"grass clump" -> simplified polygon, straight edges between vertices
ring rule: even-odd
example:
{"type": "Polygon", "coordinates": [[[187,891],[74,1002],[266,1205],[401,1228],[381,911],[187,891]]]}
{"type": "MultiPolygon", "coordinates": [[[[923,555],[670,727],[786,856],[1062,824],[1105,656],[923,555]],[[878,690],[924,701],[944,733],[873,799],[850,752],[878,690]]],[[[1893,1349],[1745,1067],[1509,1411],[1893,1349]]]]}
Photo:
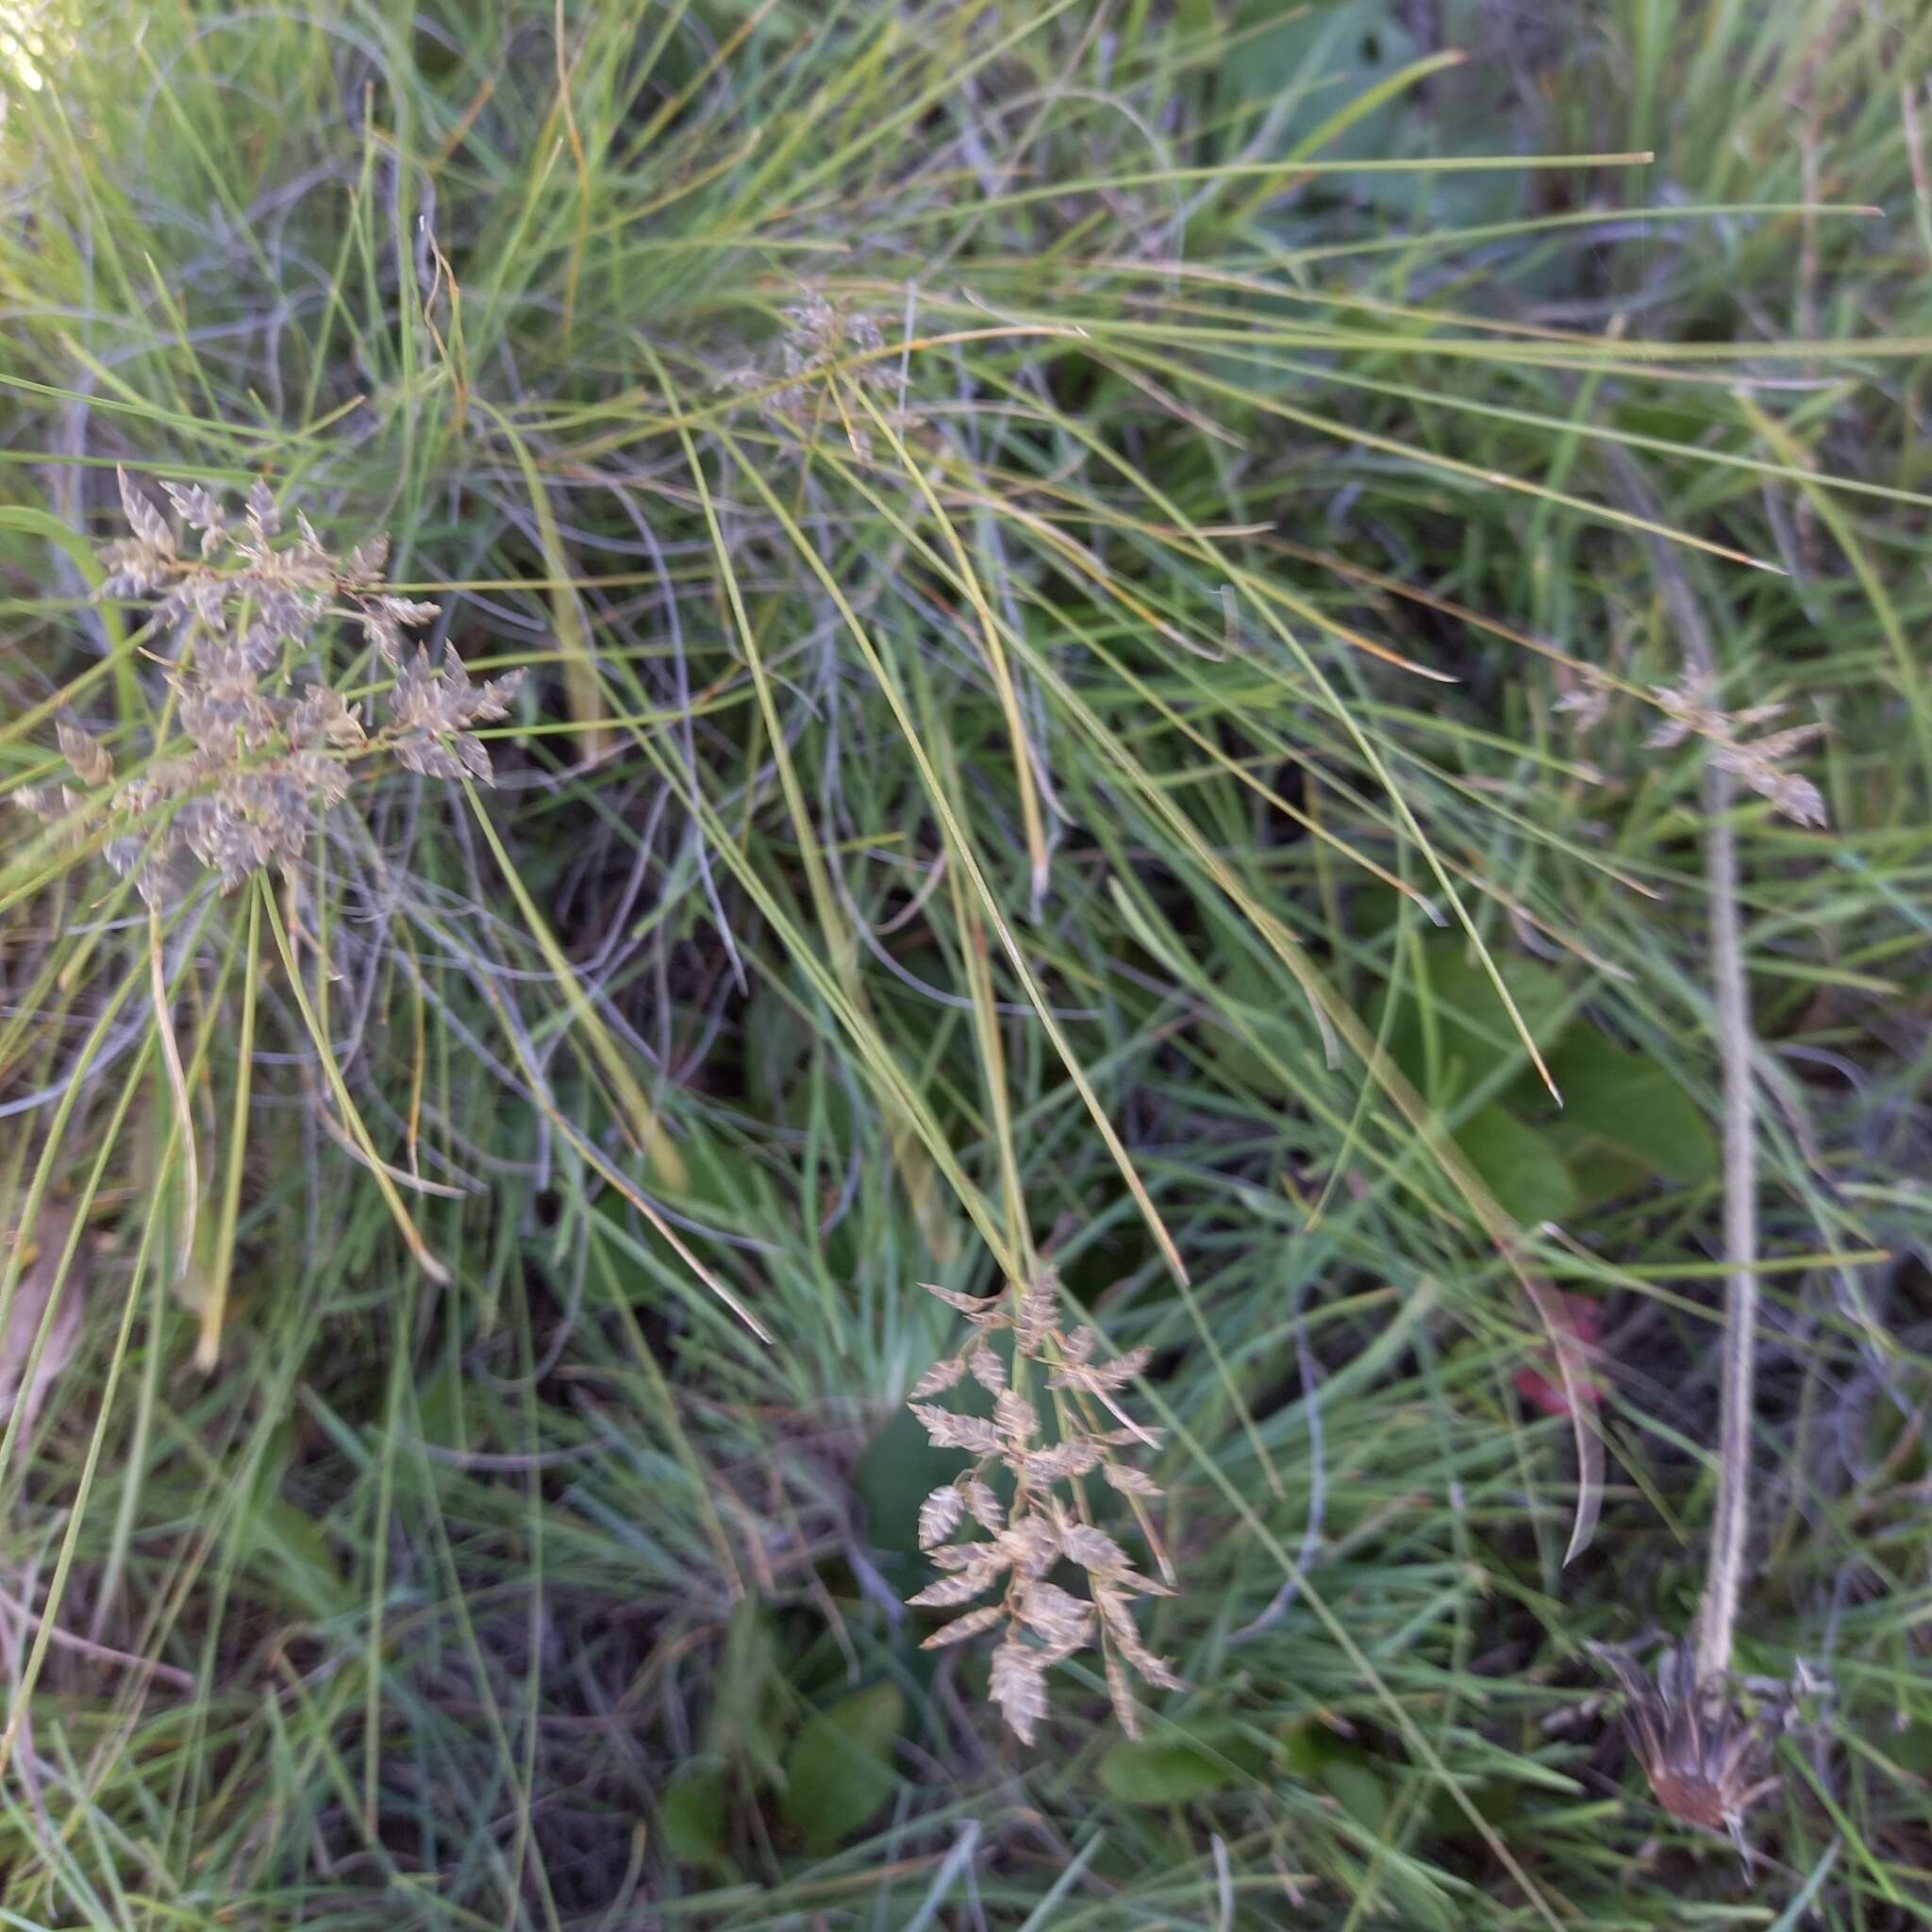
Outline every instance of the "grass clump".
{"type": "Polygon", "coordinates": [[[1926,30],[1817,1],[1507,23],[1487,7],[653,6],[48,10],[0,125],[1,485],[0,855],[0,1336],[16,1368],[0,1455],[0,1905],[21,1924],[358,1926],[1327,1924],[1924,1924],[1924,852],[1932,724],[1912,641],[1924,615],[1922,75],[1926,30]],[[1723,1658],[1638,1674],[1692,1633],[1714,1519],[1741,1603],[1723,1658]],[[1628,1762],[1596,1644],[1622,1661],[1648,1765],[1628,1762]],[[1691,1750],[1716,1807],[1644,1787],[1691,1750]]]}

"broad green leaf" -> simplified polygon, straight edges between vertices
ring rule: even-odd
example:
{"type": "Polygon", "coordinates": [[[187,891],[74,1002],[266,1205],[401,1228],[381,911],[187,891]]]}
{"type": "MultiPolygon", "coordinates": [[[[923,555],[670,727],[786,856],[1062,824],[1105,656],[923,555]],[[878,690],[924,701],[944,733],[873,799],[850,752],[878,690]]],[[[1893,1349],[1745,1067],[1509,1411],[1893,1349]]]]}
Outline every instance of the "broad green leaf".
{"type": "Polygon", "coordinates": [[[1591,1209],[1620,1199],[1647,1185],[1653,1176],[1650,1168],[1626,1150],[1560,1118],[1541,1124],[1539,1129],[1569,1172],[1575,1195],[1573,1212],[1591,1209]]]}
{"type": "Polygon", "coordinates": [[[780,1808],[809,1853],[828,1852],[859,1829],[890,1796],[897,1781],[891,1764],[891,1751],[905,1720],[904,1697],[895,1684],[876,1684],[853,1694],[808,1719],[786,1757],[780,1808]]]}
{"type": "Polygon", "coordinates": [[[746,1004],[743,1024],[744,1074],[748,1086],[774,1118],[801,1130],[819,1129],[840,1149],[849,1147],[862,1129],[868,1104],[864,1095],[836,1076],[836,1054],[792,1001],[766,982],[758,984],[746,1004]]]}
{"type": "Polygon", "coordinates": [[[1286,90],[1297,95],[1278,146],[1281,153],[1319,152],[1324,159],[1390,152],[1391,109],[1378,104],[1374,115],[1348,120],[1345,126],[1327,131],[1324,125],[1414,58],[1420,47],[1387,0],[1322,0],[1322,4],[1283,8],[1278,0],[1252,0],[1236,13],[1237,26],[1251,30],[1241,57],[1228,70],[1228,83],[1240,93],[1272,102],[1286,90]],[[1328,139],[1310,142],[1326,130],[1328,139]]]}
{"type": "Polygon", "coordinates": [[[440,1363],[422,1382],[416,1402],[416,1431],[424,1442],[444,1449],[460,1449],[465,1443],[467,1432],[464,1427],[466,1390],[462,1379],[447,1362],[440,1363]]]}
{"type": "Polygon", "coordinates": [[[749,1184],[741,1153],[724,1137],[707,1125],[687,1128],[679,1145],[686,1171],[680,1191],[682,1202],[709,1212],[725,1224],[741,1223],[746,1214],[756,1210],[746,1196],[756,1183],[749,1184]]]}
{"type": "MultiPolygon", "coordinates": [[[[861,1457],[854,1474],[854,1486],[865,1507],[868,1542],[878,1552],[918,1556],[917,1520],[920,1507],[932,1490],[959,1474],[964,1464],[960,1451],[933,1449],[917,1419],[902,1407],[882,1427],[861,1457]]],[[[963,1413],[991,1414],[991,1398],[969,1380],[946,1394],[945,1405],[963,1413]]]]}
{"type": "Polygon", "coordinates": [[[1258,1738],[1250,1728],[1228,1718],[1209,1716],[1184,1734],[1170,1727],[1159,1737],[1118,1742],[1104,1755],[1098,1772],[1105,1790],[1120,1803],[1149,1806],[1174,1805],[1261,1774],[1271,1761],[1281,1762],[1284,1754],[1279,1743],[1258,1738]]]}
{"type": "Polygon", "coordinates": [[[768,1716],[774,1684],[779,1673],[778,1646],[770,1612],[759,1599],[746,1595],[734,1608],[714,1681],[714,1699],[703,1740],[708,1755],[721,1758],[743,1757],[765,1778],[780,1775],[779,1743],[768,1716]]]}
{"type": "Polygon", "coordinates": [[[263,1451],[253,1484],[235,1520],[237,1542],[257,1576],[305,1615],[319,1621],[346,1613],[354,1605],[339,1562],[320,1522],[282,1493],[282,1485],[293,1459],[294,1430],[287,1422],[275,1426],[263,1451]]]}
{"type": "Polygon", "coordinates": [[[1323,1764],[1336,1753],[1333,1736],[1314,1722],[1300,1717],[1289,1721],[1275,1733],[1274,1747],[1278,1761],[1286,1774],[1297,1782],[1307,1783],[1316,1779],[1323,1764]]]}
{"type": "Polygon", "coordinates": [[[1674,1077],[1652,1061],[1616,1046],[1596,1027],[1585,1024],[1569,1028],[1552,1060],[1552,1071],[1565,1100],[1564,1125],[1608,1144],[1657,1176],[1687,1187],[1702,1183],[1716,1174],[1718,1155],[1715,1136],[1700,1109],[1674,1077]]]}
{"type": "Polygon", "coordinates": [[[1421,1932],[1457,1932],[1462,1921],[1449,1896],[1427,1878],[1418,1864],[1407,1859],[1386,1862],[1377,1875],[1391,1896],[1401,1923],[1421,1932]]]}
{"type": "Polygon", "coordinates": [[[1108,1795],[1121,1804],[1140,1806],[1182,1805],[1207,1793],[1237,1783],[1239,1771],[1222,1756],[1179,1737],[1123,1740],[1108,1749],[1099,1763],[1099,1780],[1108,1795]]]}
{"type": "Polygon", "coordinates": [[[707,1865],[724,1858],[727,1774],[723,1765],[693,1763],[680,1770],[664,1791],[658,1806],[665,1843],[677,1860],[690,1865],[707,1865]]]}
{"type": "Polygon", "coordinates": [[[258,1574],[275,1577],[288,1600],[317,1619],[341,1615],[351,1607],[351,1596],[321,1526],[300,1507],[281,1497],[270,1497],[257,1504],[248,1520],[258,1574]]]}
{"type": "Polygon", "coordinates": [[[1339,1756],[1323,1764],[1319,1779],[1350,1817],[1367,1832],[1379,1834],[1388,1809],[1389,1789],[1380,1775],[1356,1756],[1339,1756]]]}
{"type": "Polygon", "coordinates": [[[786,1099],[802,1074],[814,1044],[811,1030],[791,1001],[761,980],[754,989],[743,1008],[744,1073],[749,1089],[774,1116],[785,1117],[786,1099]]]}
{"type": "MultiPolygon", "coordinates": [[[[1433,1105],[1445,1108],[1504,1069],[1522,1065],[1528,1057],[1486,970],[1459,937],[1445,935],[1424,945],[1405,979],[1402,1002],[1389,1034],[1389,1051],[1403,1072],[1433,1105]]],[[[1566,1031],[1564,1018],[1570,996],[1558,975],[1537,962],[1512,957],[1496,961],[1531,1037],[1546,1057],[1566,1031]]]]}
{"type": "Polygon", "coordinates": [[[1576,1191],[1568,1169],[1552,1147],[1546,1135],[1525,1124],[1499,1104],[1491,1103],[1474,1111],[1455,1131],[1456,1143],[1506,1211],[1524,1227],[1548,1220],[1561,1220],[1575,1205],[1576,1191]]]}
{"type": "Polygon", "coordinates": [[[1297,994],[1272,977],[1264,968],[1242,952],[1224,954],[1218,972],[1229,1016],[1238,1016],[1239,1025],[1218,1025],[1204,1029],[1205,1049],[1233,1076],[1267,1098],[1287,1098],[1296,1093],[1296,1071],[1306,1054],[1307,1021],[1297,994]]]}

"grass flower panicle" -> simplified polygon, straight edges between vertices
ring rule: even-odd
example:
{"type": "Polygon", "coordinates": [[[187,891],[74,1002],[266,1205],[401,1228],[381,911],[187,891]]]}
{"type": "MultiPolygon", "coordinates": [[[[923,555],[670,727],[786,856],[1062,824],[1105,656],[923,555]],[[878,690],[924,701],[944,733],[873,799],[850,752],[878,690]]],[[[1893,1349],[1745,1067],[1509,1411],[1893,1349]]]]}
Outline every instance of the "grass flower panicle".
{"type": "Polygon", "coordinates": [[[348,797],[351,760],[385,754],[425,777],[494,779],[490,756],[472,727],[506,716],[524,673],[475,684],[451,647],[435,667],[421,645],[406,658],[405,632],[433,621],[440,606],[395,595],[385,587],[386,536],[336,558],[299,511],[292,540],[265,482],[251,486],[239,521],[202,485],[163,482],[162,489],[196,543],[185,550],[162,511],[120,471],[121,498],[131,534],[104,547],[102,600],[153,600],[148,631],[174,639],[165,676],[174,702],[157,727],[154,758],[112,791],[117,766],[110,748],[75,718],[57,719],[57,740],[72,781],[15,789],[13,803],[79,837],[99,834],[109,864],[135,882],[151,907],[167,896],[168,858],[183,851],[217,875],[225,893],[269,865],[294,868],[320,819],[348,797]],[[333,617],[350,617],[394,673],[387,724],[371,733],[361,710],[328,681],[296,685],[295,675],[321,627],[333,617]]]}
{"type": "Polygon", "coordinates": [[[1158,1435],[1133,1421],[1117,1399],[1150,1358],[1142,1346],[1104,1363],[1094,1359],[1100,1338],[1092,1327],[1062,1328],[1058,1271],[1045,1266],[988,1302],[928,1283],[929,1291],[966,1316],[975,1333],[965,1348],[931,1367],[911,1391],[909,1406],[936,1446],[963,1450],[974,1459],[967,1474],[932,1491],[919,1513],[919,1541],[942,1575],[908,1600],[921,1608],[959,1608],[999,1585],[1001,1601],[968,1610],[924,1640],[927,1649],[949,1646],[993,1630],[1001,1632],[991,1661],[989,1694],[1022,1742],[1032,1743],[1046,1712],[1045,1672],[1086,1648],[1099,1650],[1114,1708],[1130,1737],[1141,1733],[1126,1667],[1158,1689],[1181,1689],[1180,1677],[1143,1642],[1134,1619],[1134,1598],[1173,1594],[1169,1584],[1140,1574],[1120,1543],[1093,1522],[1083,1480],[1097,1472],[1129,1505],[1160,1570],[1170,1568],[1141,1503],[1161,1493],[1143,1470],[1121,1459],[1123,1449],[1158,1447],[1158,1435]],[[958,1412],[928,1400],[970,1380],[994,1398],[991,1418],[958,1412]],[[1055,1418],[1056,1440],[1047,1441],[1041,1415],[1022,1390],[1032,1370],[1043,1371],[1055,1418]],[[1064,1566],[1085,1582],[1085,1597],[1056,1582],[1050,1573],[1064,1566]],[[999,1470],[1011,1479],[1011,1502],[1004,1505],[991,1478],[999,1470]],[[1001,1334],[1010,1338],[1012,1368],[992,1342],[1001,1334]],[[949,1541],[968,1522],[985,1535],[949,1541]]]}
{"type": "Polygon", "coordinates": [[[1825,725],[1816,722],[1787,728],[1749,741],[1738,734],[1782,716],[1789,708],[1781,702],[1767,703],[1726,714],[1711,703],[1707,685],[1693,677],[1677,686],[1654,688],[1654,695],[1666,716],[1645,740],[1645,749],[1671,749],[1695,735],[1709,744],[1711,762],[1772,802],[1774,809],[1803,826],[1824,826],[1828,817],[1822,794],[1811,781],[1783,769],[1784,762],[1792,753],[1824,734],[1825,725]]]}

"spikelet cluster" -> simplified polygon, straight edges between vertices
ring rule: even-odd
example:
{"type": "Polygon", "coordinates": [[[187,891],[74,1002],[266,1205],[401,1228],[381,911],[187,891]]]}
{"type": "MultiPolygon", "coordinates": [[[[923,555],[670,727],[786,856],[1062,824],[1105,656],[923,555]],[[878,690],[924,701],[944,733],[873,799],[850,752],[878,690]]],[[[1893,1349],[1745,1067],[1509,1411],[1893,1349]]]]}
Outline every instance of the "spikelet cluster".
{"type": "Polygon", "coordinates": [[[107,858],[156,906],[166,894],[171,855],[183,852],[215,874],[225,892],[272,864],[293,868],[320,817],[347,797],[353,763],[383,756],[429,777],[494,779],[487,748],[471,732],[475,724],[505,717],[523,674],[474,684],[452,649],[433,668],[420,644],[408,656],[404,632],[432,621],[440,607],[393,595],[385,586],[386,537],[335,558],[302,514],[291,535],[265,483],[253,485],[239,518],[201,485],[162,483],[189,536],[183,541],[158,507],[121,473],[121,497],[131,533],[102,550],[103,600],[150,601],[149,636],[168,641],[165,675],[173,698],[144,767],[118,784],[112,751],[75,719],[57,720],[57,740],[72,778],[13,791],[11,802],[80,839],[100,835],[107,858]],[[294,681],[319,628],[334,620],[354,621],[394,675],[386,722],[374,729],[330,683],[294,681]]]}
{"type": "MultiPolygon", "coordinates": [[[[868,314],[835,308],[820,291],[808,291],[800,302],[780,311],[787,325],[778,345],[782,373],[804,380],[846,357],[877,356],[885,344],[879,324],[868,314]]],[[[893,377],[879,360],[872,360],[856,372],[857,378],[875,387],[891,387],[893,377]]]]}
{"type": "Polygon", "coordinates": [[[1681,686],[1653,688],[1653,694],[1666,716],[1646,740],[1646,749],[1670,749],[1695,734],[1709,743],[1712,762],[1767,799],[1778,812],[1801,824],[1822,826],[1827,823],[1826,808],[1818,788],[1807,779],[1781,769],[1788,757],[1824,733],[1822,723],[1801,724],[1747,741],[1738,735],[1782,716],[1789,707],[1774,701],[1727,714],[1714,706],[1707,687],[1691,679],[1681,686]]]}
{"type": "MultiPolygon", "coordinates": [[[[1689,677],[1677,686],[1652,686],[1652,695],[1664,716],[1645,739],[1646,750],[1671,750],[1694,736],[1708,744],[1711,762],[1771,802],[1775,810],[1800,824],[1821,826],[1828,823],[1825,804],[1815,783],[1783,768],[1791,755],[1824,733],[1824,724],[1811,722],[1748,740],[1740,735],[1785,715],[1788,706],[1775,701],[1727,713],[1716,706],[1707,683],[1689,677]]],[[[1575,682],[1556,700],[1553,709],[1569,717],[1578,734],[1588,734],[1601,723],[1609,710],[1611,685],[1593,666],[1580,666],[1575,682]]]]}
{"type": "Polygon", "coordinates": [[[1557,675],[1565,686],[1552,707],[1555,711],[1569,717],[1577,736],[1586,736],[1595,730],[1608,713],[1612,691],[1611,683],[1593,665],[1560,666],[1557,675]]]}
{"type": "MultiPolygon", "coordinates": [[[[841,424],[859,460],[870,461],[874,443],[865,424],[826,395],[836,366],[854,358],[867,358],[838,373],[838,379],[859,385],[880,396],[897,393],[898,369],[881,357],[885,340],[878,322],[867,313],[835,307],[820,291],[807,290],[798,302],[779,311],[784,325],[774,352],[735,371],[724,379],[727,389],[760,392],[760,405],[774,424],[802,434],[820,415],[841,424]]],[[[896,407],[885,406],[889,421],[902,421],[896,407]]]]}
{"type": "Polygon", "coordinates": [[[908,1600],[918,1607],[964,1610],[925,1641],[932,1649],[997,1631],[991,1667],[990,1694],[1012,1731],[1030,1744],[1046,1712],[1046,1671],[1084,1649],[1097,1649],[1119,1720],[1131,1737],[1141,1730],[1127,1672],[1160,1689],[1180,1688],[1179,1676],[1143,1644],[1133,1616],[1137,1597],[1173,1594],[1169,1584],[1140,1574],[1121,1545],[1092,1520],[1092,1477],[1126,1499],[1159,1569],[1172,1574],[1143,1506],[1160,1491],[1122,1451],[1158,1447],[1158,1434],[1133,1421],[1121,1405],[1121,1394],[1149,1358],[1144,1347],[1105,1362],[1095,1359],[1100,1338],[1091,1327],[1062,1328],[1058,1274],[1043,1266],[1028,1280],[985,1301],[929,1284],[930,1291],[965,1316],[974,1332],[962,1351],[934,1365],[912,1390],[909,1406],[936,1446],[962,1450],[973,1458],[965,1474],[929,1493],[920,1513],[919,1541],[942,1575],[908,1600]],[[993,1396],[992,1418],[957,1412],[930,1400],[970,1379],[993,1396]],[[1025,1387],[1042,1374],[1054,1419],[1052,1441],[1025,1387]],[[1058,1568],[1084,1585],[1084,1596],[1053,1579],[1058,1568]],[[995,1482],[1010,1478],[1010,1500],[1004,1503],[995,1482]],[[994,1590],[999,1600],[964,1608],[994,1590]]]}

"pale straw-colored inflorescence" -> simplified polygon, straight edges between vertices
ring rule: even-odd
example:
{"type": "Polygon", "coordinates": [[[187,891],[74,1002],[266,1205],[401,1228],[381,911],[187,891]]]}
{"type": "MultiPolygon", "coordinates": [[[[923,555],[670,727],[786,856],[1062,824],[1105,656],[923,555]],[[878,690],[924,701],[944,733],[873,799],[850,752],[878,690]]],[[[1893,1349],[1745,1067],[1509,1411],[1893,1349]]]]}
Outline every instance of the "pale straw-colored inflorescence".
{"type": "Polygon", "coordinates": [[[942,1575],[909,1600],[915,1607],[961,1608],[996,1589],[999,1600],[968,1609],[925,1640],[931,1649],[997,1631],[991,1669],[990,1695],[1015,1734],[1030,1744],[1046,1712],[1046,1671],[1083,1650],[1097,1649],[1119,1720],[1131,1737],[1141,1731],[1127,1669],[1159,1689],[1179,1689],[1182,1680],[1142,1642],[1133,1616],[1136,1597],[1173,1594],[1168,1584],[1139,1574],[1120,1544],[1093,1521],[1092,1502],[1108,1490],[1124,1497],[1160,1570],[1171,1574],[1144,1505],[1160,1492],[1147,1474],[1122,1452],[1158,1447],[1158,1436],[1128,1416],[1120,1398],[1149,1357],[1144,1348],[1100,1362],[1098,1334],[1090,1326],[1062,1329],[1058,1274],[1045,1266],[987,1301],[934,1286],[929,1291],[967,1317],[974,1334],[962,1351],[935,1364],[914,1387],[909,1405],[936,1446],[964,1450],[973,1459],[965,1474],[931,1491],[920,1513],[919,1541],[942,1575]],[[971,1379],[992,1396],[992,1417],[958,1413],[929,1400],[971,1379]],[[1051,1440],[1026,1387],[1041,1374],[1054,1421],[1051,1440]],[[1056,1568],[1085,1584],[1084,1596],[1053,1579],[1056,1568]],[[999,1471],[1011,1479],[1010,1502],[1003,1503],[993,1478],[999,1471]]]}
{"type": "Polygon", "coordinates": [[[1645,740],[1646,749],[1673,749],[1693,734],[1707,741],[1712,764],[1736,775],[1747,787],[1771,802],[1774,809],[1800,824],[1823,826],[1828,821],[1823,795],[1811,781],[1782,768],[1791,754],[1824,734],[1823,723],[1807,723],[1748,741],[1739,735],[1784,715],[1789,707],[1774,701],[1727,714],[1714,706],[1707,687],[1689,677],[1681,686],[1653,688],[1653,693],[1666,716],[1645,740]]]}
{"type": "Polygon", "coordinates": [[[182,541],[158,506],[121,473],[121,495],[131,534],[101,551],[103,601],[152,601],[146,637],[159,644],[172,700],[156,729],[153,758],[118,786],[110,749],[75,718],[57,720],[57,739],[72,780],[14,790],[12,802],[80,840],[100,835],[107,858],[154,905],[166,896],[169,857],[183,851],[217,874],[225,892],[273,863],[292,869],[321,816],[347,797],[353,763],[385,756],[428,777],[494,779],[488,752],[471,727],[505,716],[523,674],[474,684],[453,649],[433,668],[421,646],[408,653],[403,632],[435,619],[439,606],[393,595],[384,582],[389,540],[380,537],[337,559],[301,513],[290,536],[267,485],[256,481],[238,518],[200,484],[161,484],[192,543],[182,541]],[[384,724],[373,729],[330,682],[295,683],[322,627],[333,621],[355,622],[394,675],[384,724]]]}
{"type": "MultiPolygon", "coordinates": [[[[1825,724],[1815,721],[1749,739],[1740,735],[1783,716],[1790,707],[1774,701],[1728,712],[1716,706],[1707,682],[1689,675],[1677,686],[1653,686],[1651,694],[1664,716],[1644,740],[1645,750],[1671,750],[1694,736],[1708,745],[1711,762],[1769,801],[1776,811],[1804,826],[1824,826],[1828,821],[1824,798],[1815,783],[1784,768],[1790,756],[1824,734],[1825,724]]],[[[1582,666],[1579,677],[1556,700],[1554,709],[1568,716],[1580,735],[1593,730],[1609,711],[1611,685],[1594,667],[1582,666]]]]}
{"type": "Polygon", "coordinates": [[[769,422],[795,433],[807,433],[821,417],[841,427],[856,457],[871,462],[874,444],[862,409],[840,397],[841,384],[863,387],[895,429],[904,430],[908,420],[900,406],[898,360],[884,356],[885,341],[879,323],[866,312],[835,306],[821,291],[807,288],[798,302],[780,310],[783,330],[769,351],[728,373],[722,380],[725,390],[755,392],[769,422]]]}

